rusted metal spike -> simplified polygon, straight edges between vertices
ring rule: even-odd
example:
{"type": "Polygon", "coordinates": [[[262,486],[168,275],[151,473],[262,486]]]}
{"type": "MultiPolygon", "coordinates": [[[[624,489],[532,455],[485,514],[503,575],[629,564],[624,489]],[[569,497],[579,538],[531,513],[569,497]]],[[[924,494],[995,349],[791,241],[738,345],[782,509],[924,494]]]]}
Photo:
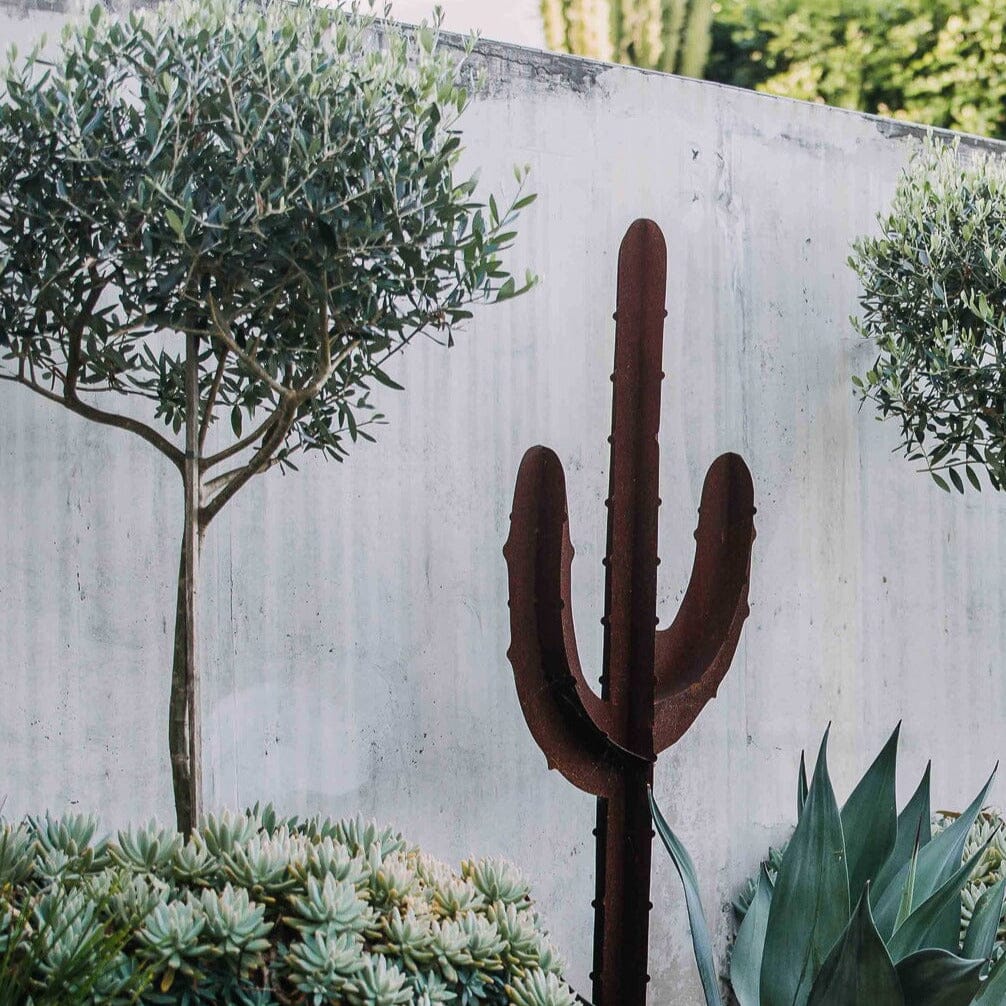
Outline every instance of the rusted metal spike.
{"type": "Polygon", "coordinates": [[[692,576],[678,615],[668,630],[656,632],[656,598],[660,397],[666,258],[664,239],[654,222],[641,220],[629,227],[619,253],[605,594],[604,642],[600,697],[586,683],[578,658],[571,605],[571,548],[564,476],[559,458],[546,447],[534,447],[525,454],[518,476],[505,555],[509,570],[511,645],[509,652],[524,717],[548,762],[575,785],[597,796],[595,916],[593,990],[595,1006],[644,1006],[646,998],[651,830],[646,792],[656,755],[682,735],[715,691],[731,661],[747,611],[748,574],[753,533],[753,493],[749,471],[737,455],[722,455],[710,468],[703,491],[692,576]]]}

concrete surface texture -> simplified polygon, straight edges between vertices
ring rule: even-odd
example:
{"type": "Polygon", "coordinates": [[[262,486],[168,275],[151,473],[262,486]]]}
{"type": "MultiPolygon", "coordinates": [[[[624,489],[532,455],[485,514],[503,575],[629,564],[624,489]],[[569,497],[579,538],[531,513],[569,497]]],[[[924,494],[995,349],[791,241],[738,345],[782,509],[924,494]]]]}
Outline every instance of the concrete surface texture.
{"type": "MultiPolygon", "coordinates": [[[[509,637],[503,545],[515,472],[525,447],[551,444],[566,463],[573,540],[576,618],[584,668],[598,669],[616,249],[629,222],[648,215],[663,227],[670,247],[661,464],[660,618],[671,619],[688,577],[697,500],[706,466],[723,450],[740,451],[754,474],[758,511],[750,615],[734,665],[714,702],[656,768],[657,798],[694,855],[720,949],[729,931],[728,900],[794,820],[797,761],[833,721],[832,767],[840,799],[903,717],[902,798],[933,757],[935,807],[960,807],[1006,750],[1003,740],[1006,504],[992,493],[951,498],[892,452],[897,432],[858,408],[849,379],[873,360],[850,326],[858,284],[845,262],[851,240],[871,228],[922,134],[902,124],[693,81],[488,44],[481,48],[490,86],[465,115],[466,167],[482,166],[482,192],[508,190],[513,162],[530,163],[538,201],[523,217],[512,266],[540,271],[542,283],[529,297],[479,312],[453,350],[416,344],[394,372],[407,391],[380,396],[389,424],[341,466],[305,458],[299,474],[260,477],[219,519],[208,536],[201,615],[208,804],[217,807],[270,799],[290,812],[362,813],[395,823],[433,852],[452,861],[471,853],[507,855],[527,870],[575,985],[586,991],[591,939],[593,802],[548,770],[522,719],[505,654],[509,637]]],[[[137,439],[94,426],[8,386],[0,390],[0,609],[4,614],[0,738],[7,812],[98,808],[107,825],[171,814],[166,744],[167,682],[181,494],[175,475],[137,439]]],[[[682,900],[671,863],[655,852],[651,1002],[699,1003],[682,900]]],[[[31,37],[52,15],[0,11],[0,38],[31,37]]]]}

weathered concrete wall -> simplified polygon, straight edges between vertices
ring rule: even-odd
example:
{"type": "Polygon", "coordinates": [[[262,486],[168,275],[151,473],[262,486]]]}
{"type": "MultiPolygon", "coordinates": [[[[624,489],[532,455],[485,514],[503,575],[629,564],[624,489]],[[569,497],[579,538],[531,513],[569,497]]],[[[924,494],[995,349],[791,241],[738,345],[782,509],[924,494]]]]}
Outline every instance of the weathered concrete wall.
{"type": "MultiPolygon", "coordinates": [[[[751,618],[721,695],[657,768],[657,795],[694,854],[722,945],[728,926],[724,904],[793,817],[797,757],[834,720],[832,759],[840,795],[866,765],[895,722],[904,717],[903,794],[933,756],[936,804],[958,806],[1003,752],[1006,505],[991,494],[952,499],[891,454],[896,432],[858,411],[848,378],[872,357],[848,325],[858,288],[844,261],[853,236],[869,230],[920,134],[895,123],[685,80],[504,47],[485,46],[492,88],[466,115],[466,143],[487,188],[506,186],[512,163],[529,161],[539,201],[525,216],[513,264],[538,269],[544,281],[530,297],[480,312],[454,351],[418,345],[399,362],[405,392],[382,397],[389,425],[341,467],[308,459],[297,476],[268,475],[245,491],[209,534],[202,613],[208,798],[215,806],[270,799],[293,811],[360,812],[393,821],[438,854],[456,859],[472,851],[503,853],[526,867],[576,982],[585,989],[590,945],[592,802],[547,770],[519,712],[509,668],[505,569],[501,556],[515,472],[524,448],[539,441],[554,446],[567,466],[581,656],[595,669],[599,658],[615,252],[632,218],[650,215],[666,230],[670,259],[662,437],[661,616],[671,618],[687,578],[697,500],[705,467],[722,450],[741,451],[754,473],[758,507],[751,618]]],[[[171,813],[164,730],[180,489],[167,467],[128,435],[98,429],[7,387],[0,391],[0,573],[4,682],[0,733],[8,814],[46,807],[99,807],[108,823],[171,813]]],[[[655,857],[652,1002],[699,1003],[676,878],[661,854],[655,857]]],[[[46,18],[0,11],[0,39],[37,32],[46,18]]]]}

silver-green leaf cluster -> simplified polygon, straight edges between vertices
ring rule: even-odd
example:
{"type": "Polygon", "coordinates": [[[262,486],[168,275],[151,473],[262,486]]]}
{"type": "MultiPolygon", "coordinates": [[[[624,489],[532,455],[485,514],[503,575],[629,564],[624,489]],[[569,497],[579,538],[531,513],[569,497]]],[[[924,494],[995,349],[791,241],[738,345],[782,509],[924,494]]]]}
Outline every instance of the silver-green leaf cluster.
{"type": "Polygon", "coordinates": [[[134,989],[125,979],[138,974],[150,981],[138,1002],[185,1005],[201,1003],[402,1006],[573,1006],[575,999],[561,976],[561,965],[534,908],[526,881],[510,863],[493,859],[465,860],[459,872],[421,852],[396,832],[359,819],[282,819],[271,807],[211,815],[187,838],[154,822],[101,839],[93,816],[44,817],[1,827],[0,956],[17,925],[47,933],[31,977],[42,985],[84,957],[98,974],[81,1003],[116,1003],[116,987],[134,989]],[[122,934],[112,956],[99,957],[99,934],[122,934]]]}
{"type": "Polygon", "coordinates": [[[1006,166],[1000,156],[929,142],[901,175],[890,208],[878,217],[879,233],[857,240],[849,263],[861,280],[860,317],[854,321],[860,334],[871,341],[878,355],[865,374],[852,378],[862,398],[873,402],[881,418],[889,418],[900,426],[900,448],[945,490],[981,489],[983,472],[993,489],[1006,489],[1006,166]]]}

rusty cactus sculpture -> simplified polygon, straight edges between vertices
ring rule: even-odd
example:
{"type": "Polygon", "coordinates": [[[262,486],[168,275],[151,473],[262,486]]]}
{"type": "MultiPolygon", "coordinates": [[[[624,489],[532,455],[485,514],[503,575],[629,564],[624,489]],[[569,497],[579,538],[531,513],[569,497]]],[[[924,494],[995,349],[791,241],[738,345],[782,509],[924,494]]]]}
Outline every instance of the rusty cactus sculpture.
{"type": "Polygon", "coordinates": [[[657,754],[679,739],[714,695],[730,664],[746,617],[754,507],[752,481],[744,461],[736,454],[722,454],[710,467],[703,486],[692,575],[677,615],[669,628],[657,632],[656,599],[660,396],[667,252],[658,226],[644,219],[630,226],[619,253],[607,543],[603,660],[600,696],[587,684],[578,658],[570,598],[573,549],[569,535],[564,472],[556,453],[540,445],[527,451],[519,469],[505,555],[508,566],[512,642],[509,655],[524,716],[548,763],[577,787],[598,797],[593,987],[594,1006],[643,1006],[646,998],[651,834],[647,795],[657,754]]]}

